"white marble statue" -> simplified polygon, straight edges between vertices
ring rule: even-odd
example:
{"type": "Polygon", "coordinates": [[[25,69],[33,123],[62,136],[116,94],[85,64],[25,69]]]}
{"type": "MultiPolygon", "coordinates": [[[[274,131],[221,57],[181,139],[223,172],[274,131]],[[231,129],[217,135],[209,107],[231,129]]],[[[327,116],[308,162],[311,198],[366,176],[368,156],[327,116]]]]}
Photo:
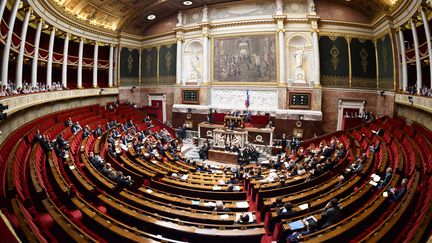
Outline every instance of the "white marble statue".
{"type": "Polygon", "coordinates": [[[192,71],[190,79],[195,81],[200,78],[201,75],[199,70],[201,65],[200,57],[197,55],[196,55],[192,57],[191,61],[192,71]]]}
{"type": "Polygon", "coordinates": [[[182,21],[183,23],[182,18],[182,13],[180,10],[177,16],[177,25],[175,26],[182,26],[182,21]]]}
{"type": "Polygon", "coordinates": [[[295,54],[296,67],[298,70],[298,68],[302,69],[303,61],[303,51],[304,53],[303,49],[298,49],[295,54]]]}
{"type": "Polygon", "coordinates": [[[282,0],[276,0],[276,14],[282,14],[283,10],[283,5],[282,0]]]}
{"type": "Polygon", "coordinates": [[[203,15],[202,18],[202,22],[207,22],[208,20],[208,9],[207,5],[204,5],[203,11],[202,14],[203,15]]]}
{"type": "Polygon", "coordinates": [[[295,72],[295,79],[294,83],[300,83],[304,84],[306,83],[305,78],[305,72],[303,68],[303,53],[304,53],[303,49],[299,49],[294,53],[296,69],[295,72]]]}
{"type": "Polygon", "coordinates": [[[308,0],[308,6],[309,12],[310,14],[314,14],[316,13],[314,0],[308,0]]]}

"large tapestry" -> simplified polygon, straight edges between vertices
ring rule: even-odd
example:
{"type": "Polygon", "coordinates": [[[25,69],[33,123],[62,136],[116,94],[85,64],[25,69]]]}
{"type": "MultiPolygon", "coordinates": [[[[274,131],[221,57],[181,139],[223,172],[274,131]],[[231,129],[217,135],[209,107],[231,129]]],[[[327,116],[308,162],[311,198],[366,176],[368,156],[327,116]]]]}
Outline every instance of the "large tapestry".
{"type": "Polygon", "coordinates": [[[347,41],[345,37],[325,36],[320,36],[319,44],[320,56],[321,82],[322,86],[339,87],[349,87],[349,66],[348,45],[347,41]]]}
{"type": "Polygon", "coordinates": [[[157,58],[158,52],[156,47],[153,47],[149,48],[144,48],[141,53],[141,75],[142,83],[145,84],[155,84],[158,82],[157,77],[157,58]]]}
{"type": "Polygon", "coordinates": [[[159,69],[160,83],[163,84],[175,84],[176,80],[176,53],[177,45],[175,44],[166,44],[168,45],[163,45],[160,47],[159,54],[159,69]]]}
{"type": "Polygon", "coordinates": [[[350,43],[351,58],[352,72],[352,88],[360,88],[375,89],[377,88],[376,71],[376,61],[375,46],[372,40],[361,39],[357,38],[353,38],[350,43]]]}
{"type": "Polygon", "coordinates": [[[213,69],[214,75],[213,82],[277,82],[277,65],[276,58],[275,35],[255,35],[252,36],[214,38],[214,56],[213,69]]]}
{"type": "Polygon", "coordinates": [[[383,37],[377,40],[378,63],[379,73],[379,89],[388,90],[394,90],[394,78],[395,80],[394,73],[393,54],[392,47],[391,38],[389,34],[388,34],[383,37]]]}
{"type": "Polygon", "coordinates": [[[122,86],[134,86],[139,84],[139,52],[137,49],[133,49],[125,47],[121,49],[120,58],[120,79],[121,77],[120,84],[122,86]]]}

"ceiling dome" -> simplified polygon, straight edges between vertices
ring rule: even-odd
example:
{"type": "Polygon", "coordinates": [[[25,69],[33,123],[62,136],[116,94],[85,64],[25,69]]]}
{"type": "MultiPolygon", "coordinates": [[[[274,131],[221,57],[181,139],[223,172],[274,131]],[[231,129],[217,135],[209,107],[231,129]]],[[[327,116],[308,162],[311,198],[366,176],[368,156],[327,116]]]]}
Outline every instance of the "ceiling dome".
{"type": "MultiPolygon", "coordinates": [[[[182,0],[39,0],[43,3],[55,8],[67,18],[71,21],[77,21],[96,28],[132,34],[142,35],[148,27],[156,22],[176,13],[180,10],[184,10],[201,7],[205,4],[210,5],[227,2],[237,2],[239,1],[221,0],[194,0],[185,2],[192,2],[191,6],[184,4],[182,0]],[[148,19],[148,15],[156,15],[155,19],[148,19]]],[[[346,5],[364,14],[370,22],[383,13],[389,10],[395,5],[397,1],[402,2],[401,0],[315,0],[316,3],[322,5],[328,2],[334,2],[346,5]]],[[[286,3],[309,1],[310,0],[285,0],[286,3]]]]}

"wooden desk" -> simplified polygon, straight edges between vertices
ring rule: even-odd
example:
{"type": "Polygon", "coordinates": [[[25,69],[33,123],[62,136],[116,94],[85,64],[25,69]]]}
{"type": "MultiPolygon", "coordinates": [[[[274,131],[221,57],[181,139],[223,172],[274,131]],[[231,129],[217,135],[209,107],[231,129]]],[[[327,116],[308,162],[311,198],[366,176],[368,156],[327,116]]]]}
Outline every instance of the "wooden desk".
{"type": "MultiPolygon", "coordinates": [[[[242,129],[238,128],[234,129],[234,131],[245,132],[247,132],[248,142],[254,144],[272,146],[273,144],[273,140],[274,128],[269,129],[265,129],[253,127],[248,127],[242,129]]],[[[224,129],[223,125],[214,124],[210,124],[206,122],[203,122],[198,125],[198,129],[199,137],[202,138],[213,139],[213,130],[218,129],[224,129]]]]}
{"type": "Polygon", "coordinates": [[[238,156],[237,153],[223,151],[210,149],[209,152],[209,160],[223,163],[232,164],[237,164],[238,160],[238,156]]]}

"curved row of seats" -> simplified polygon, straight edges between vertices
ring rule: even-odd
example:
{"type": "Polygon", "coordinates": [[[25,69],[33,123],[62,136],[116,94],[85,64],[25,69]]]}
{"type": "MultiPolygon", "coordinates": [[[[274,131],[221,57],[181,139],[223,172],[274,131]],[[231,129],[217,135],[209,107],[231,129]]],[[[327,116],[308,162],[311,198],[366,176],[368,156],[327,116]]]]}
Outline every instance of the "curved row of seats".
{"type": "MultiPolygon", "coordinates": [[[[232,240],[250,242],[277,240],[292,232],[288,223],[312,215],[319,219],[321,210],[331,198],[337,197],[343,208],[343,216],[339,223],[309,235],[301,236],[301,240],[315,241],[334,240],[374,241],[383,240],[421,240],[428,232],[431,213],[431,156],[432,132],[417,124],[409,125],[402,119],[385,118],[349,131],[333,133],[304,143],[303,147],[314,147],[320,142],[327,143],[333,138],[348,148],[345,156],[336,162],[332,170],[308,181],[305,176],[290,178],[282,188],[275,182],[264,183],[253,179],[244,180],[240,191],[225,192],[219,182],[228,179],[231,174],[200,172],[183,161],[176,161],[168,153],[152,159],[138,158],[132,147],[117,157],[109,156],[106,150],[109,131],[97,138],[92,135],[83,139],[82,132],[73,135],[69,128],[64,128],[63,121],[70,117],[94,128],[116,118],[121,124],[132,118],[141,131],[148,128],[142,121],[145,115],[128,106],[119,107],[116,111],[109,111],[97,106],[91,106],[58,113],[39,119],[24,126],[9,137],[0,149],[2,155],[10,154],[1,158],[2,180],[2,208],[8,209],[8,215],[21,239],[56,242],[60,240],[87,241],[106,241],[119,240],[175,242],[179,241],[206,242],[232,240]],[[132,176],[135,182],[132,187],[122,189],[95,168],[87,158],[90,151],[99,154],[116,169],[132,176]],[[53,152],[44,153],[40,145],[31,143],[36,128],[53,140],[60,133],[70,144],[69,158],[60,158],[53,152]],[[342,186],[335,188],[338,175],[344,173],[354,158],[369,150],[369,145],[381,141],[381,148],[377,153],[369,152],[368,161],[360,173],[349,175],[342,186]],[[296,208],[300,205],[307,204],[308,210],[300,210],[291,218],[275,221],[276,209],[271,207],[273,197],[280,197],[285,202],[292,202],[296,208]],[[404,177],[409,178],[408,191],[400,201],[390,205],[381,194],[387,188],[397,186],[404,177]],[[378,191],[369,183],[371,174],[375,173],[382,176],[388,166],[394,169],[394,176],[386,188],[378,191]],[[234,223],[237,212],[251,212],[257,215],[257,223],[240,225],[234,223]],[[216,200],[222,200],[230,212],[214,212],[212,204],[216,200]],[[188,175],[187,179],[170,177],[172,173],[188,175]],[[384,128],[383,137],[373,133],[380,128],[384,128]]],[[[152,130],[159,131],[163,124],[157,124],[152,130]]]]}

